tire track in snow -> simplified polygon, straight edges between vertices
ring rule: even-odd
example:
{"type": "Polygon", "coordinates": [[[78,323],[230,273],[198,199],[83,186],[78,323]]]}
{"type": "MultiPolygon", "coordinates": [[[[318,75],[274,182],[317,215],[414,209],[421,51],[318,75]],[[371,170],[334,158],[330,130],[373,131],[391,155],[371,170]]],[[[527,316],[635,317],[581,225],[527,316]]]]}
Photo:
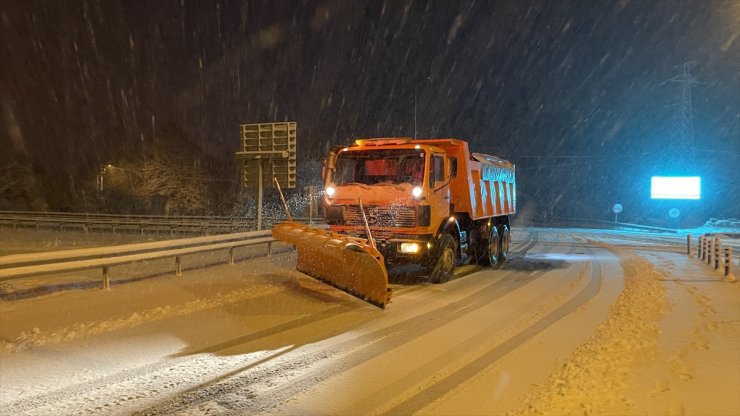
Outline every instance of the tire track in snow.
{"type": "MultiPolygon", "coordinates": [[[[51,414],[86,414],[111,413],[125,405],[127,401],[144,400],[156,401],[164,392],[182,389],[182,385],[195,384],[187,379],[192,376],[192,367],[213,370],[213,361],[203,356],[163,361],[78,384],[10,403],[0,410],[1,415],[34,414],[44,415],[51,414]],[[158,382],[153,386],[151,382],[160,379],[169,381],[158,382]],[[111,391],[111,386],[116,386],[115,393],[111,391]],[[141,376],[148,376],[143,381],[141,376]]],[[[260,364],[265,358],[259,354],[254,361],[242,366],[246,369],[260,364]]],[[[226,371],[226,368],[217,367],[218,370],[226,371]]]]}
{"type": "Polygon", "coordinates": [[[221,407],[240,414],[251,414],[267,411],[285,402],[296,394],[308,390],[315,385],[343,372],[351,369],[390,350],[411,342],[423,334],[478,310],[499,298],[537,279],[549,270],[539,270],[521,279],[506,279],[514,273],[510,271],[487,286],[464,298],[397,323],[356,337],[326,349],[305,353],[291,359],[286,358],[287,362],[243,374],[229,380],[220,379],[210,385],[177,396],[169,401],[149,408],[139,414],[146,415],[183,412],[208,402],[217,401],[221,407]],[[339,362],[330,366],[340,371],[329,372],[324,368],[309,368],[319,362],[330,358],[339,362]],[[286,382],[293,370],[305,372],[286,382]],[[270,379],[282,378],[277,387],[270,386],[270,379]],[[238,397],[238,400],[222,400],[228,397],[238,397]]]}
{"type": "Polygon", "coordinates": [[[588,283],[573,297],[564,304],[480,357],[411,397],[394,406],[385,412],[386,415],[407,414],[413,414],[479,373],[499,360],[507,354],[557,321],[571,313],[598,293],[602,279],[600,263],[593,258],[593,254],[590,249],[588,254],[592,257],[591,264],[591,275],[588,283]]]}
{"type": "MultiPolygon", "coordinates": [[[[47,403],[63,402],[65,398],[84,395],[88,395],[92,392],[101,391],[112,385],[120,385],[134,379],[141,379],[159,373],[171,371],[178,368],[206,368],[211,360],[197,355],[210,352],[214,353],[249,342],[265,338],[328,319],[348,312],[355,309],[344,304],[340,304],[310,315],[282,323],[272,327],[238,338],[200,349],[192,352],[182,353],[175,357],[85,382],[66,387],[56,391],[31,397],[10,403],[0,414],[6,414],[5,410],[12,410],[11,414],[24,413],[43,406],[47,403]]],[[[239,371],[246,371],[255,365],[249,364],[240,367],[239,371]]]]}
{"type": "MultiPolygon", "coordinates": [[[[355,309],[349,308],[332,307],[331,309],[322,311],[294,320],[283,323],[246,336],[234,339],[186,353],[187,354],[195,354],[220,351],[253,341],[282,333],[308,325],[315,324],[328,318],[347,313],[355,309]],[[342,309],[340,312],[334,309],[342,309]]],[[[517,251],[516,256],[519,258],[523,257],[527,252],[537,244],[537,238],[533,239],[530,233],[530,239],[524,246],[521,251],[517,251]]],[[[423,289],[425,285],[412,285],[419,288],[414,291],[423,289]]],[[[482,267],[470,272],[466,275],[482,270],[482,267]]],[[[407,291],[402,294],[412,293],[407,291]]],[[[456,276],[457,279],[464,276],[456,276]]],[[[414,303],[421,303],[421,301],[417,301],[414,303]]]]}
{"type": "MultiPolygon", "coordinates": [[[[297,329],[317,324],[325,320],[356,310],[347,303],[336,306],[250,334],[203,348],[172,358],[70,386],[61,389],[12,402],[0,413],[5,414],[34,413],[45,414],[44,409],[51,404],[50,412],[59,412],[61,403],[69,402],[69,397],[74,397],[72,410],[81,414],[90,413],[113,412],[127,405],[127,401],[151,401],[170,391],[174,394],[180,394],[184,385],[186,390],[201,389],[231,376],[252,370],[284,354],[284,352],[267,359],[258,357],[257,361],[236,365],[225,363],[217,367],[219,376],[204,383],[198,382],[208,374],[198,374],[198,381],[189,380],[189,368],[200,368],[207,372],[208,367],[213,367],[212,359],[197,355],[203,353],[217,353],[223,350],[297,329]],[[125,392],[116,397],[110,397],[111,386],[121,386],[134,384],[138,380],[140,385],[147,386],[153,379],[169,377],[171,373],[180,374],[185,380],[151,386],[143,390],[139,388],[131,388],[137,393],[129,393],[129,389],[114,389],[125,392]]],[[[536,233],[529,233],[529,240],[515,257],[522,257],[537,244],[536,233]]],[[[293,360],[285,365],[294,368],[312,365],[315,359],[306,355],[305,360],[293,360]]],[[[258,379],[271,377],[273,369],[255,377],[258,379]]],[[[424,303],[423,298],[413,301],[409,306],[424,303]]],[[[501,276],[498,280],[488,285],[493,285],[502,281],[506,276],[501,276]]],[[[325,353],[319,352],[319,359],[328,357],[325,353]]],[[[364,342],[371,342],[366,335],[364,342]]],[[[423,290],[424,285],[416,285],[423,290]]]]}
{"type": "Polygon", "coordinates": [[[49,333],[40,331],[36,328],[27,332],[23,332],[18,336],[11,340],[0,339],[0,350],[15,352],[34,347],[52,344],[129,328],[155,321],[191,314],[196,312],[242,301],[254,301],[271,296],[282,288],[278,284],[258,283],[249,288],[233,291],[222,296],[198,298],[179,304],[170,304],[132,312],[124,316],[113,318],[76,323],[49,333]]]}
{"type": "MultiPolygon", "coordinates": [[[[298,392],[303,391],[335,374],[331,373],[327,375],[324,369],[310,369],[314,365],[329,359],[340,359],[344,362],[356,363],[349,366],[339,365],[335,367],[345,370],[358,363],[358,353],[385,339],[396,339],[411,336],[403,327],[412,326],[417,330],[431,326],[428,321],[425,326],[412,324],[425,317],[417,315],[391,327],[385,327],[367,334],[363,334],[327,349],[305,352],[286,361],[264,366],[248,373],[240,374],[229,380],[218,378],[179,395],[169,401],[151,407],[141,412],[142,415],[153,415],[165,413],[178,413],[223,396],[236,396],[253,403],[219,403],[246,414],[253,414],[277,406],[298,392]],[[299,380],[290,381],[289,385],[272,388],[270,380],[290,373],[294,369],[305,369],[310,368],[307,375],[299,376],[299,380]],[[254,391],[266,389],[258,395],[254,391]]],[[[485,287],[482,292],[493,287],[503,291],[502,278],[485,287]]],[[[457,308],[461,311],[460,304],[455,303],[439,313],[457,308]]],[[[372,356],[378,355],[387,348],[381,348],[372,352],[372,356]]],[[[432,321],[432,326],[438,325],[432,321]]]]}

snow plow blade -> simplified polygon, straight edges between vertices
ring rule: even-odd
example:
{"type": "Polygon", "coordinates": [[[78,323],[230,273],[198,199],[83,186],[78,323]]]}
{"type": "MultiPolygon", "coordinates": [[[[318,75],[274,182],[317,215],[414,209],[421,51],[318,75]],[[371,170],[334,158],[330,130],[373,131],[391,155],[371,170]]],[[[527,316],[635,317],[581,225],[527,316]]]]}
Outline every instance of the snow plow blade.
{"type": "Polygon", "coordinates": [[[295,245],[297,252],[297,270],[309,275],[379,307],[384,308],[390,301],[391,291],[388,287],[388,276],[382,254],[365,239],[340,235],[294,222],[284,222],[272,228],[272,234],[275,239],[295,245]]]}

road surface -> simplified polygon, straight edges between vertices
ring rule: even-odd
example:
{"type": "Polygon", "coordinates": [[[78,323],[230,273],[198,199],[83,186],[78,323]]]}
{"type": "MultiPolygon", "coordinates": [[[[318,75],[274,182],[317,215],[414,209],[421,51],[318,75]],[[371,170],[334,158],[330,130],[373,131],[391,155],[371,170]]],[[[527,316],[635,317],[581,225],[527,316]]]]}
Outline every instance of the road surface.
{"type": "Polygon", "coordinates": [[[499,270],[460,266],[457,278],[440,286],[426,283],[422,274],[409,267],[392,269],[393,301],[384,311],[295,271],[295,253],[186,270],[182,275],[120,280],[109,290],[68,290],[0,302],[0,415],[93,414],[374,414],[403,415],[580,413],[738,414],[740,405],[740,293],[739,288],[685,254],[683,237],[585,230],[531,228],[515,231],[510,260],[499,270]]]}

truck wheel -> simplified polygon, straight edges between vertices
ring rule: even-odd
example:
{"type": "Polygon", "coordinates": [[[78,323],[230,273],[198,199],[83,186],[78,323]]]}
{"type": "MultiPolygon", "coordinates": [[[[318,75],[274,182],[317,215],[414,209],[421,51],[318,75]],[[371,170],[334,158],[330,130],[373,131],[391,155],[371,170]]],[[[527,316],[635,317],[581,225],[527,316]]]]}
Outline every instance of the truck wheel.
{"type": "Polygon", "coordinates": [[[455,262],[455,240],[450,234],[443,234],[438,240],[434,251],[436,258],[430,263],[430,281],[433,283],[443,283],[447,282],[453,277],[455,262]]]}
{"type": "Polygon", "coordinates": [[[498,260],[501,265],[508,259],[509,249],[511,239],[510,234],[510,230],[508,226],[504,224],[505,225],[501,225],[500,238],[500,242],[498,260]]]}
{"type": "Polygon", "coordinates": [[[479,264],[486,266],[496,266],[499,261],[500,240],[499,236],[498,227],[492,226],[490,232],[488,239],[483,241],[480,247],[480,253],[479,264]]]}

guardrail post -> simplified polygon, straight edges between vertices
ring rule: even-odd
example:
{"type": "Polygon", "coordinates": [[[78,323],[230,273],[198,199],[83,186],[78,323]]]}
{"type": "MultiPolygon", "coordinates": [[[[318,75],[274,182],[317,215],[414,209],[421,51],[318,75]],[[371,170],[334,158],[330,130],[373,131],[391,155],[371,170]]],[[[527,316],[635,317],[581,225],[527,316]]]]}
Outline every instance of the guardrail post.
{"type": "Polygon", "coordinates": [[[707,253],[705,260],[704,258],[704,262],[708,265],[712,263],[712,249],[715,247],[712,247],[712,243],[714,242],[711,238],[707,238],[707,245],[706,249],[707,253]]]}
{"type": "Polygon", "coordinates": [[[103,269],[102,281],[103,289],[110,289],[109,269],[106,265],[103,269]]]}
{"type": "Polygon", "coordinates": [[[267,245],[267,257],[271,257],[272,255],[272,242],[268,242],[267,245]]]}
{"type": "Polygon", "coordinates": [[[711,252],[711,239],[708,235],[705,238],[705,247],[704,252],[705,250],[703,261],[708,264],[710,260],[711,252]]]}
{"type": "Polygon", "coordinates": [[[176,275],[178,276],[182,275],[181,262],[181,257],[179,256],[175,256],[176,266],[176,275]]]}
{"type": "Polygon", "coordinates": [[[720,266],[721,250],[721,241],[719,238],[715,238],[714,241],[714,263],[713,268],[714,270],[718,270],[720,266]]]}
{"type": "Polygon", "coordinates": [[[232,265],[234,264],[234,248],[232,245],[229,250],[229,264],[232,265]]]}
{"type": "Polygon", "coordinates": [[[732,247],[725,247],[724,254],[724,275],[729,281],[734,282],[736,281],[732,271],[732,247]]]}
{"type": "Polygon", "coordinates": [[[691,234],[687,234],[687,254],[690,258],[691,254],[691,234]]]}

